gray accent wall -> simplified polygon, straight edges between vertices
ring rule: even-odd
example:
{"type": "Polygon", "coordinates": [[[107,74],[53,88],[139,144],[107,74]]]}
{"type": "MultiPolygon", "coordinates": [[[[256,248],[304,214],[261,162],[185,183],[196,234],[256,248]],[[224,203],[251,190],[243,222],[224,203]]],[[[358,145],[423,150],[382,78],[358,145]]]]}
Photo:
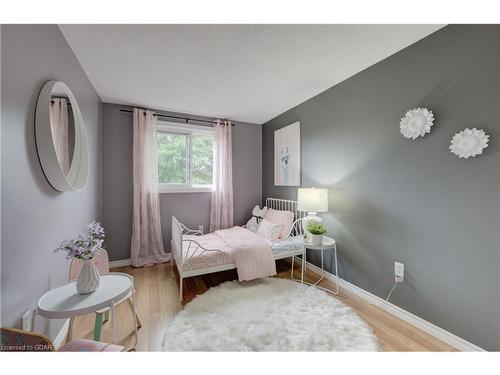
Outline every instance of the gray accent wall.
{"type": "MultiPolygon", "coordinates": [[[[67,280],[69,265],[63,254],[54,254],[54,250],[63,239],[72,238],[81,232],[86,224],[101,217],[101,144],[102,106],[98,96],[57,26],[53,25],[1,25],[1,196],[1,325],[20,327],[22,314],[29,308],[34,308],[39,298],[49,289],[67,280]],[[38,93],[44,83],[52,79],[64,81],[71,89],[78,101],[85,123],[90,159],[88,184],[83,192],[58,193],[48,183],[42,171],[37,155],[34,134],[34,112],[38,93]]],[[[61,321],[46,321],[40,318],[35,329],[49,334],[53,340],[62,325],[61,321]]]]}
{"type": "MultiPolygon", "coordinates": [[[[500,25],[450,25],[275,118],[263,125],[263,196],[296,199],[296,187],[274,187],[273,174],[273,147],[274,131],[296,121],[301,121],[302,169],[302,186],[329,187],[329,213],[321,214],[328,228],[328,234],[336,238],[340,255],[340,277],[382,298],[386,297],[394,282],[394,260],[405,263],[406,279],[393,294],[391,302],[414,314],[488,350],[500,350],[500,295],[499,291],[500,243],[500,25]],[[483,128],[490,136],[490,145],[481,156],[464,161],[449,152],[451,136],[467,127],[483,128]],[[405,139],[399,132],[399,122],[407,110],[423,105],[434,112],[436,119],[430,134],[416,140],[405,139]]],[[[308,258],[319,265],[318,256],[310,252],[308,258]]]]}
{"type": "MultiPolygon", "coordinates": [[[[103,116],[104,120],[103,135],[103,200],[104,222],[107,233],[106,245],[111,260],[121,260],[130,258],[130,241],[131,237],[133,192],[132,179],[132,114],[120,112],[120,109],[133,109],[127,106],[104,103],[103,116]]],[[[261,202],[262,176],[262,136],[261,125],[236,121],[236,126],[232,128],[233,156],[234,225],[244,224],[250,217],[252,208],[261,202]]],[[[211,193],[160,193],[160,209],[163,239],[166,251],[170,252],[171,228],[171,218],[174,214],[179,220],[189,227],[197,229],[199,225],[203,225],[207,233],[209,226],[211,197],[211,193]]],[[[155,111],[164,114],[184,117],[184,114],[162,111],[155,111]]],[[[193,117],[206,120],[211,118],[189,115],[193,117]]]]}

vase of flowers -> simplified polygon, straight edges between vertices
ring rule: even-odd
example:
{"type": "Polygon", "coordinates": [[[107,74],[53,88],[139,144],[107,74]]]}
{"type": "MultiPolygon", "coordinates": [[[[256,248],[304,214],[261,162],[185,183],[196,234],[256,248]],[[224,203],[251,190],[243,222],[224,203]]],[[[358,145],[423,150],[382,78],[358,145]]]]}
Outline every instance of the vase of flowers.
{"type": "Polygon", "coordinates": [[[76,288],[79,294],[88,294],[93,292],[99,287],[100,283],[100,278],[99,273],[95,264],[94,259],[83,260],[83,265],[76,283],[76,288]]]}
{"type": "Polygon", "coordinates": [[[100,276],[94,261],[94,257],[98,250],[102,248],[105,235],[104,230],[100,223],[95,221],[86,226],[85,232],[72,240],[64,240],[56,250],[56,252],[63,251],[67,252],[66,259],[76,259],[82,262],[82,267],[76,283],[76,288],[79,294],[88,294],[93,292],[99,287],[100,281],[100,276]]]}
{"type": "Polygon", "coordinates": [[[322,243],[322,237],[325,232],[326,234],[326,227],[317,221],[313,220],[312,220],[307,223],[307,224],[306,228],[309,233],[309,242],[314,245],[321,245],[322,243]]]}

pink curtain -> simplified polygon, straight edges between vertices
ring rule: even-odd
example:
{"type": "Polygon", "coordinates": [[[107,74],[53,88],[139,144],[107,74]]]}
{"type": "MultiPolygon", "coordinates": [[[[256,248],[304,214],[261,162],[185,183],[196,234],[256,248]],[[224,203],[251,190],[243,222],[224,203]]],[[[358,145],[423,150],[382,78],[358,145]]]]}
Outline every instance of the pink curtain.
{"type": "Polygon", "coordinates": [[[52,137],[56,155],[64,175],[68,173],[70,164],[69,155],[68,117],[68,110],[66,98],[51,98],[50,113],[50,120],[52,137]]]}
{"type": "Polygon", "coordinates": [[[217,120],[214,130],[214,136],[213,181],[214,189],[212,193],[210,227],[210,232],[221,229],[229,228],[233,226],[233,190],[232,167],[232,143],[231,132],[232,126],[230,121],[223,121],[217,120]]]}
{"type": "Polygon", "coordinates": [[[153,265],[158,263],[170,261],[170,254],[166,254],[163,245],[161,230],[158,190],[157,151],[157,120],[152,112],[135,108],[133,114],[133,218],[131,248],[131,264],[136,267],[153,265]]]}

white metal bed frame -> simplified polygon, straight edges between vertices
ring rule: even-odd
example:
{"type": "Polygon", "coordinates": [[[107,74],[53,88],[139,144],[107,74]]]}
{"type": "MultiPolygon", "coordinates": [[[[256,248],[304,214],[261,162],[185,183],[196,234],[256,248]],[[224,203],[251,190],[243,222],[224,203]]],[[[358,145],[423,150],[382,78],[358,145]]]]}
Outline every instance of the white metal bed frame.
{"type": "MultiPolygon", "coordinates": [[[[180,277],[179,284],[179,300],[182,301],[183,291],[183,279],[200,275],[213,273],[237,268],[234,263],[225,264],[203,268],[191,268],[190,260],[196,255],[200,255],[206,252],[212,252],[216,253],[218,257],[222,257],[224,264],[226,255],[223,251],[216,249],[209,249],[204,247],[192,237],[185,239],[184,236],[188,235],[195,236],[204,234],[198,230],[192,230],[180,223],[174,215],[172,218],[172,238],[174,245],[172,248],[172,267],[174,260],[180,277]],[[195,249],[186,260],[183,254],[183,244],[188,243],[188,254],[191,249],[195,249]],[[184,270],[187,264],[188,269],[184,270]]],[[[290,211],[294,213],[294,221],[291,226],[287,237],[273,242],[273,245],[279,244],[283,248],[290,247],[273,255],[276,260],[291,257],[292,259],[291,277],[293,278],[293,274],[294,260],[296,255],[304,255],[305,251],[304,246],[293,240],[294,237],[303,236],[302,220],[306,217],[306,212],[297,210],[297,201],[273,198],[266,198],[266,206],[275,210],[290,211]]],[[[304,262],[302,262],[301,281],[303,281],[304,271],[304,262]]]]}

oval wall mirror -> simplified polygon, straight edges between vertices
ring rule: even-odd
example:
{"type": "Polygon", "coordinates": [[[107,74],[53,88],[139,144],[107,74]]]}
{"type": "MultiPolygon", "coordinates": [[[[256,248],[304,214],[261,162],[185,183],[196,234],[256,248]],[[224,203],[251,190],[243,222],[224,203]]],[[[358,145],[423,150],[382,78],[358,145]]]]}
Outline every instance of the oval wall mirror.
{"type": "Polygon", "coordinates": [[[85,188],[88,177],[88,153],[84,122],[77,102],[72,92],[64,82],[52,80],[45,83],[40,92],[36,106],[35,125],[35,133],[37,150],[44,174],[52,187],[61,192],[70,191],[80,191],[85,188]]]}

